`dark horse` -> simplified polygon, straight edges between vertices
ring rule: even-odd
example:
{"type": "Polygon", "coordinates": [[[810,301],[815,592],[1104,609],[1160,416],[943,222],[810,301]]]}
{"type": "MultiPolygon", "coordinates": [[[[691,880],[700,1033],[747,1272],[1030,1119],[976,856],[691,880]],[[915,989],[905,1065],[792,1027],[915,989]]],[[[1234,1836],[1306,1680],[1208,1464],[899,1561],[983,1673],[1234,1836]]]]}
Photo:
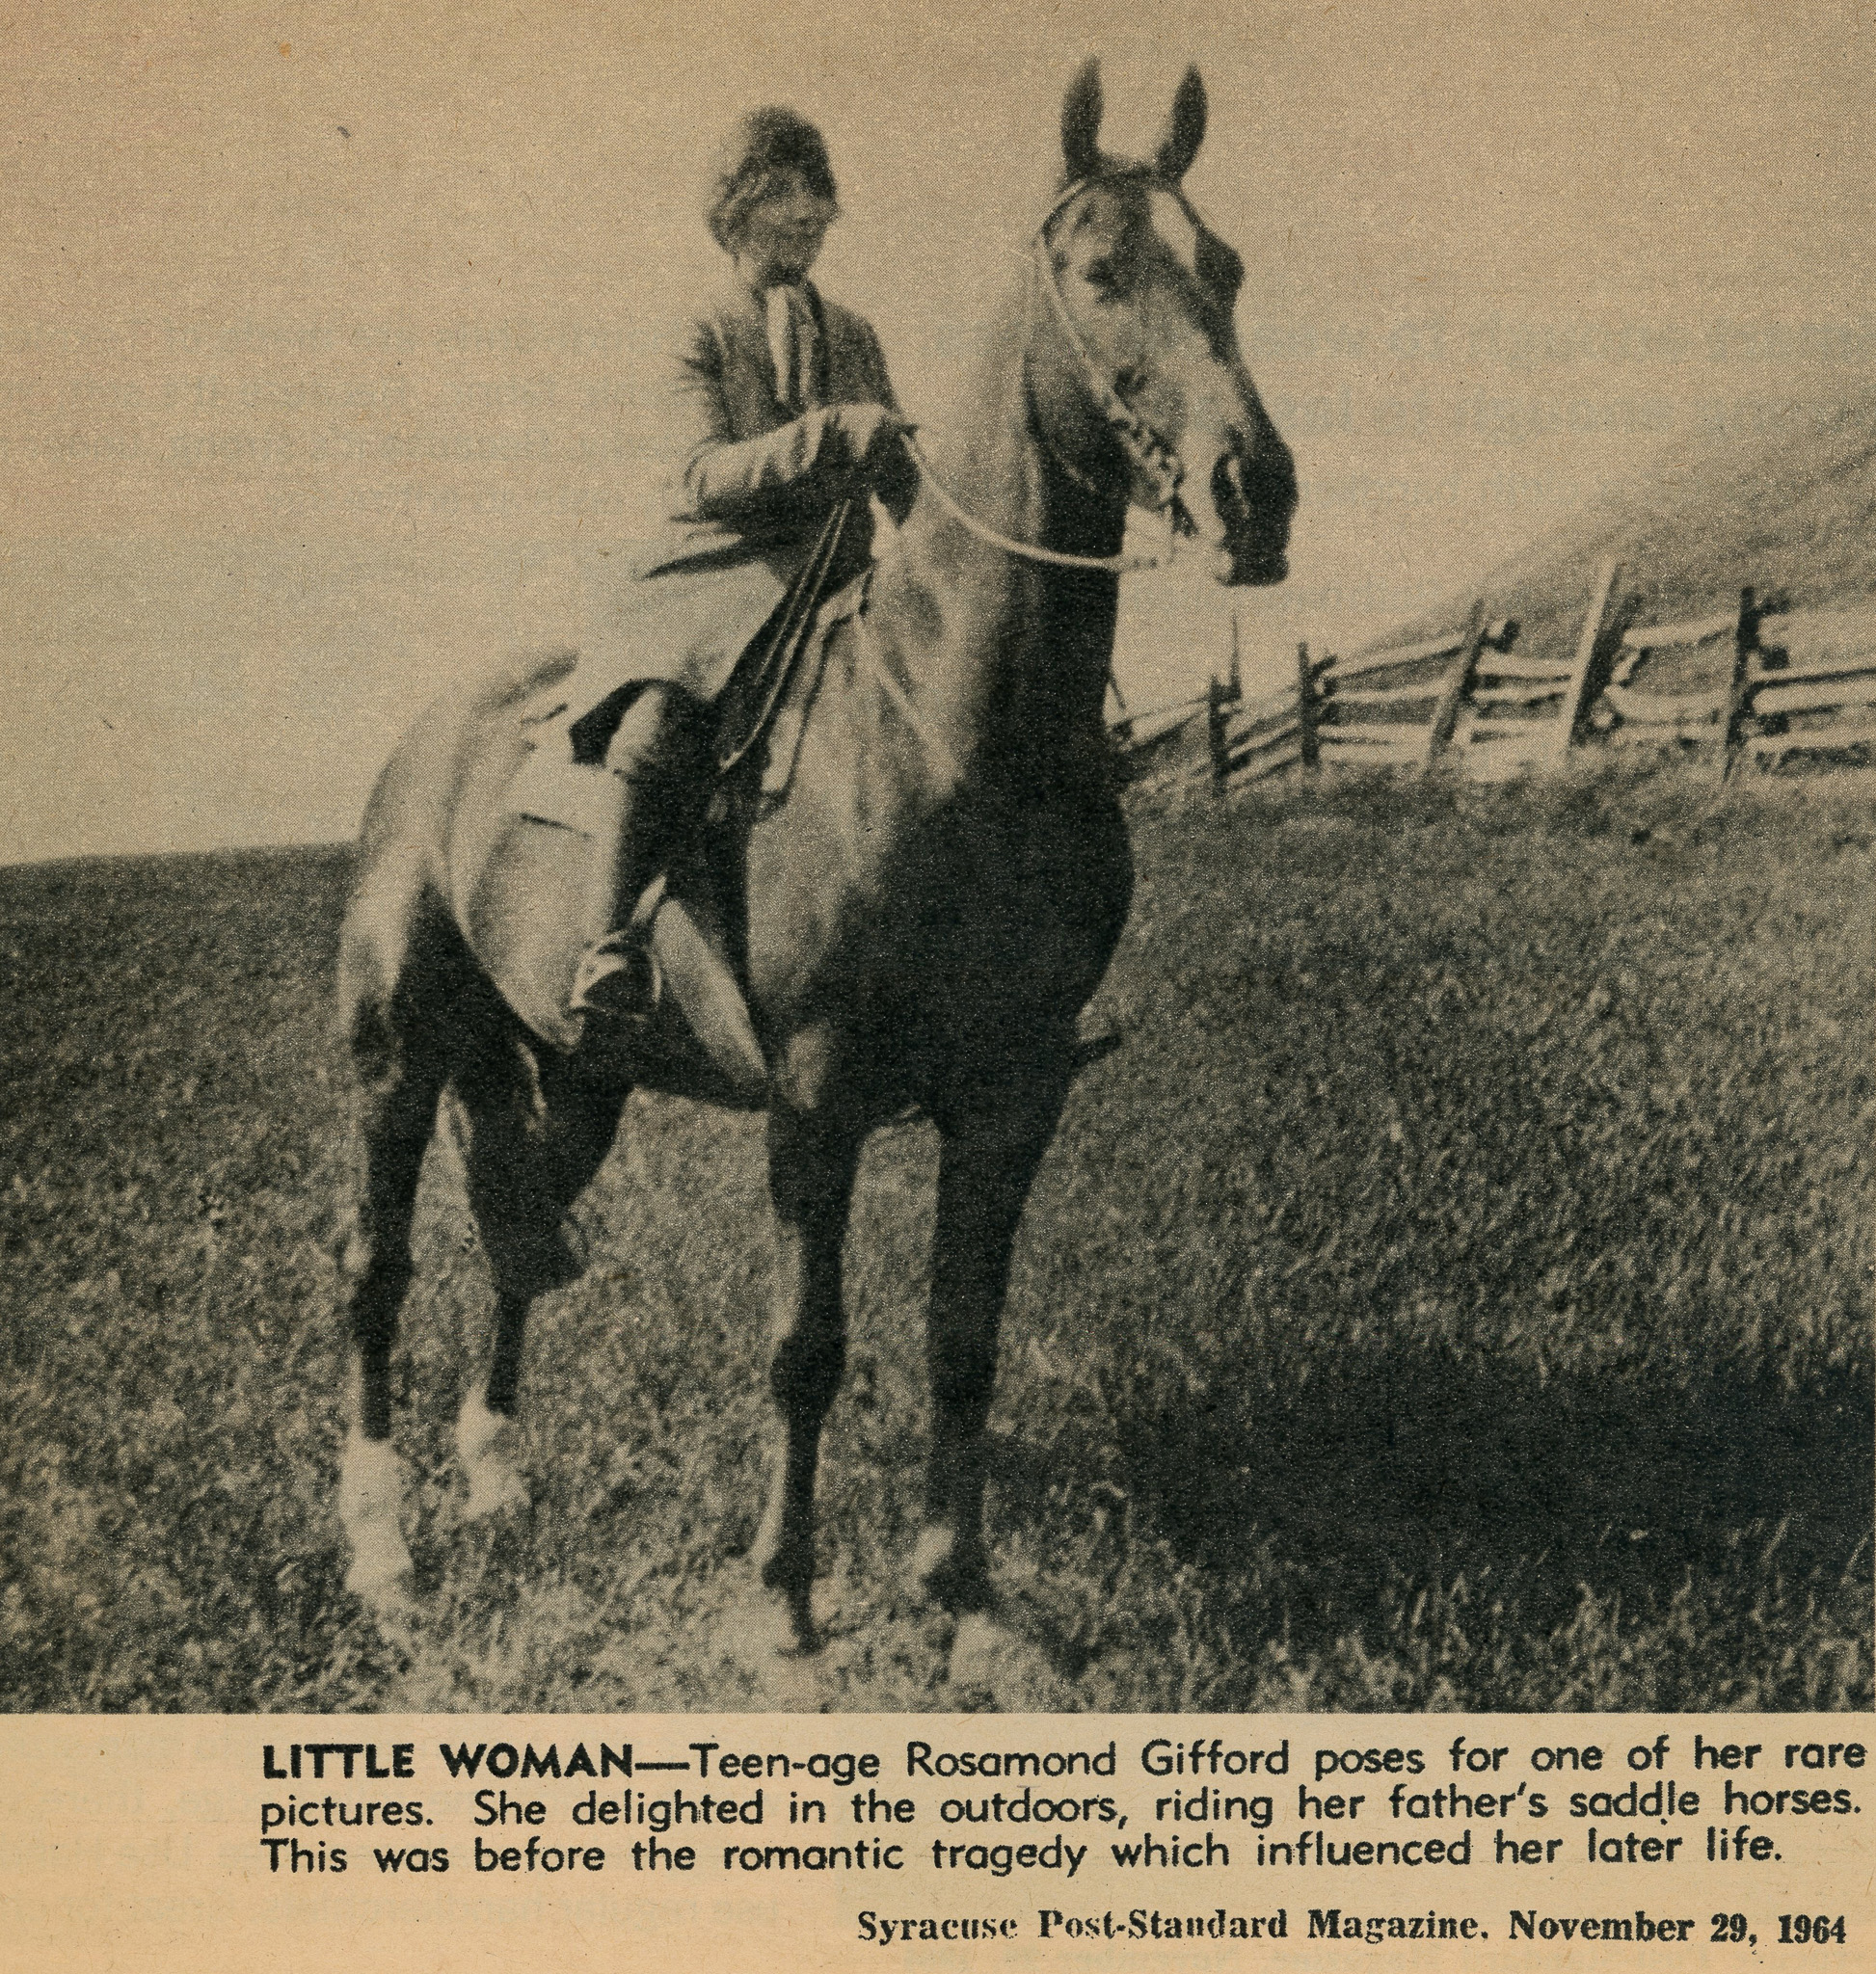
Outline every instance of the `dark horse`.
{"type": "MultiPolygon", "coordinates": [[[[1062,110],[1063,187],[1035,231],[1018,292],[992,323],[977,387],[873,574],[865,614],[837,627],[788,800],[717,845],[736,867],[747,1002],[766,1065],[767,1158],[775,1234],[771,1386],[782,1433],[754,1559],[757,1599],[785,1649],[814,1644],[815,1494],[819,1434],[844,1368],[842,1252],[857,1161],[869,1132],[918,1106],[942,1137],[927,1336],[933,1414],[916,1582],[951,1612],[982,1611],[993,1601],[981,1522],[986,1427],[1013,1234],[1077,1069],[1077,1016],[1100,981],[1130,908],[1132,860],[1102,730],[1128,505],[1162,512],[1229,583],[1280,581],[1297,491],[1293,464],[1245,371],[1232,320],[1243,266],[1179,190],[1205,130],[1203,84],[1189,70],[1152,160],[1117,161],[1098,149],[1101,89],[1091,62],[1069,88],[1062,110]]],[[[496,1297],[493,1365],[457,1427],[472,1514],[527,1498],[511,1457],[522,1342],[531,1300],[571,1276],[560,1220],[608,1153],[630,1084],[540,1040],[509,1010],[468,949],[448,877],[453,846],[497,804],[523,700],[573,661],[562,652],[517,664],[474,698],[435,707],[397,749],[369,803],[340,959],[342,1012],[360,1086],[361,1189],[345,1259],[353,1352],[352,1421],[339,1489],[355,1591],[382,1611],[407,1599],[412,1562],[398,1528],[401,1478],[391,1447],[390,1353],[411,1271],[410,1234],[418,1168],[446,1090],[496,1297]]],[[[675,1060],[632,1080],[698,1093],[697,1077],[675,1060]]]]}

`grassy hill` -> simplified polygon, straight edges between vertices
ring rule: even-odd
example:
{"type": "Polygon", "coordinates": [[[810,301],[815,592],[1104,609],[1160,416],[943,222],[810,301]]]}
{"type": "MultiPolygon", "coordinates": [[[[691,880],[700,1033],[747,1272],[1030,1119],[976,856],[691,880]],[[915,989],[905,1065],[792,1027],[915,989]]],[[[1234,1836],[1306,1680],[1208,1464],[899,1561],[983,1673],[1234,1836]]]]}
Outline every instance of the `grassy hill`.
{"type": "MultiPolygon", "coordinates": [[[[998,1575],[1045,1671],[1003,1705],[1132,1709],[1865,1707],[1870,1703],[1871,1267],[1876,1226],[1876,831],[1866,794],[1825,784],[1700,792],[1672,779],[1503,792],[1351,786],[1139,817],[1139,905],[1095,1012],[1123,1041],[1078,1086],[1020,1238],[1000,1372],[991,1525],[998,1575]]],[[[751,1538],[766,1424],[760,1121],[644,1099],[578,1214],[590,1269],[537,1310],[523,1383],[533,1514],[492,1529],[463,1522],[447,1429],[485,1346],[490,1295],[452,1159],[434,1151],[419,1202],[418,1277],[395,1364],[423,1617],[409,1638],[383,1637],[347,1597],[334,1512],[342,1364],[330,1240],[345,1166],[341,1071],[325,1017],[347,853],[315,850],[90,862],[0,872],[0,1692],[4,1709],[619,1709],[745,1705],[717,1636],[729,1556],[751,1538]]],[[[830,1708],[955,1707],[939,1631],[898,1589],[918,1508],[926,1403],[921,1322],[935,1147],[911,1126],[869,1148],[850,1246],[851,1359],[822,1456],[828,1647],[816,1672],[830,1708]]]]}
{"type": "Polygon", "coordinates": [[[1605,555],[1623,563],[1621,588],[1642,597],[1642,624],[1698,615],[1732,603],[1745,583],[1802,606],[1876,594],[1876,400],[1778,403],[1740,410],[1646,466],[1633,480],[1485,576],[1480,584],[1370,645],[1378,650],[1438,633],[1462,623],[1473,597],[1484,592],[1489,615],[1522,620],[1521,652],[1568,658],[1589,600],[1594,569],[1605,555]]]}

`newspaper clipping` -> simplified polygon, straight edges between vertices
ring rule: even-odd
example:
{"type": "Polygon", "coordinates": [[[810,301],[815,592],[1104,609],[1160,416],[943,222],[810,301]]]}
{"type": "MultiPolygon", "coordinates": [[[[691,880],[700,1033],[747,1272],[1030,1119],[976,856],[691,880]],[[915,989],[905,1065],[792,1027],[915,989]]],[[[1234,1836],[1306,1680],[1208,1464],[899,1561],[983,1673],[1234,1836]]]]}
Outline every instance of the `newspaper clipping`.
{"type": "Polygon", "coordinates": [[[1876,1965],[1871,1760],[1876,1054],[1876,173],[1867,9],[1479,4],[651,4],[49,0],[0,24],[8,449],[0,589],[0,1925],[21,1967],[946,1966],[1876,1965]]]}

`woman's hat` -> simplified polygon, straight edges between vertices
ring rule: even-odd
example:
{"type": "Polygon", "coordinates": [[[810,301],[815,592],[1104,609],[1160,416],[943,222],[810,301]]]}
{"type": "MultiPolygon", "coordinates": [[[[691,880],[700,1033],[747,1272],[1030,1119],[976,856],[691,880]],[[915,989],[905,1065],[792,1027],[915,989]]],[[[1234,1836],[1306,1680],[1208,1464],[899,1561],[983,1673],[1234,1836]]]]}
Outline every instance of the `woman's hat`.
{"type": "Polygon", "coordinates": [[[760,200],[772,174],[791,169],[799,171],[810,191],[832,203],[838,195],[825,142],[815,124],[785,106],[767,106],[746,113],[730,131],[720,150],[704,210],[712,238],[728,253],[745,212],[760,200]]]}

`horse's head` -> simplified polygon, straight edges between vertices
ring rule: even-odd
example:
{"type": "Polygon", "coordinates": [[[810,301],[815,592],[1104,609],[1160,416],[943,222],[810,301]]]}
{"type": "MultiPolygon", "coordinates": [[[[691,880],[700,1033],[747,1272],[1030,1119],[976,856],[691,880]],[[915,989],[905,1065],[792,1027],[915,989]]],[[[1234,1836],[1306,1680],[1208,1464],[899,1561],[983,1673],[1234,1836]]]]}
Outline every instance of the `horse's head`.
{"type": "Polygon", "coordinates": [[[1085,487],[1119,488],[1139,506],[1165,512],[1211,552],[1215,574],[1224,582],[1266,584],[1282,580],[1297,487],[1293,458],[1262,406],[1239,350],[1233,314],[1244,264],[1187,200],[1180,184],[1204,137],[1207,102],[1200,76],[1189,68],[1177,92],[1165,137],[1151,161],[1114,160],[1098,147],[1102,102],[1097,65],[1090,59],[1070,86],[1062,109],[1065,186],[1036,232],[1040,280],[1050,303],[1031,349],[1031,387],[1042,439],[1066,474],[1085,487]]]}

